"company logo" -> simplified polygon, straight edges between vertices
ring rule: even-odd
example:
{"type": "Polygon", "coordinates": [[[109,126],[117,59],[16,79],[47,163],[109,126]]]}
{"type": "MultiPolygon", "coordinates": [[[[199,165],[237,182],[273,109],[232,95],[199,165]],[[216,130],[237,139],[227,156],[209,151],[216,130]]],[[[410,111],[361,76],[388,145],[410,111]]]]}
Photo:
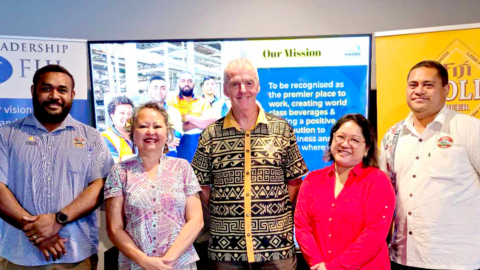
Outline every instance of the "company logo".
{"type": "Polygon", "coordinates": [[[357,45],[355,49],[354,50],[350,50],[345,53],[345,56],[361,56],[360,48],[361,50],[360,46],[357,45]]]}
{"type": "Polygon", "coordinates": [[[461,40],[457,38],[451,41],[434,59],[442,63],[449,73],[449,79],[450,91],[447,97],[447,108],[468,114],[474,117],[480,118],[480,54],[461,40]]]}
{"type": "Polygon", "coordinates": [[[13,72],[13,68],[9,61],[6,59],[0,56],[0,84],[5,82],[12,76],[13,72]]]}
{"type": "Polygon", "coordinates": [[[443,137],[442,137],[437,141],[437,145],[438,147],[443,149],[450,148],[453,144],[453,139],[451,137],[445,136],[443,137]]]}

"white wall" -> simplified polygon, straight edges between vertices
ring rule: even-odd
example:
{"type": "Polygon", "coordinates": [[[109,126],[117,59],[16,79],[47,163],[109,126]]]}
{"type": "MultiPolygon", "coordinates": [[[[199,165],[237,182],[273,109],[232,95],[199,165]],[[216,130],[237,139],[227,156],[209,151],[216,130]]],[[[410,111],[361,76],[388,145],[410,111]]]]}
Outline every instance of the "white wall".
{"type": "Polygon", "coordinates": [[[54,0],[0,0],[0,35],[15,35],[104,40],[213,38],[321,35],[369,33],[381,31],[479,22],[480,0],[352,0],[298,0],[294,1],[272,0],[244,0],[240,1],[216,0],[90,0],[75,1],[54,0]]]}
{"type": "MultiPolygon", "coordinates": [[[[243,0],[239,1],[223,0],[86,0],[76,1],[54,0],[0,0],[0,35],[32,36],[87,39],[92,40],[141,40],[164,39],[201,39],[325,35],[352,34],[363,34],[384,31],[472,23],[479,23],[480,1],[476,0],[298,0],[243,0]]],[[[376,88],[375,77],[372,77],[372,88],[376,88]]]]}

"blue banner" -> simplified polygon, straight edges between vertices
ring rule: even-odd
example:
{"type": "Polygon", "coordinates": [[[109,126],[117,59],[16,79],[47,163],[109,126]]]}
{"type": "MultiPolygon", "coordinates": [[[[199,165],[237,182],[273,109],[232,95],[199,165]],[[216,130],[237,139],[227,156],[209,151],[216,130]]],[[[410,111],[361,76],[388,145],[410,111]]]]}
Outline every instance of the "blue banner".
{"type": "Polygon", "coordinates": [[[275,68],[262,68],[258,70],[260,79],[260,92],[257,97],[265,111],[285,118],[291,124],[295,131],[299,147],[310,171],[320,169],[328,165],[322,158],[328,146],[330,131],[333,126],[341,116],[351,113],[358,113],[366,115],[368,102],[368,66],[364,66],[295,67],[275,68]]]}

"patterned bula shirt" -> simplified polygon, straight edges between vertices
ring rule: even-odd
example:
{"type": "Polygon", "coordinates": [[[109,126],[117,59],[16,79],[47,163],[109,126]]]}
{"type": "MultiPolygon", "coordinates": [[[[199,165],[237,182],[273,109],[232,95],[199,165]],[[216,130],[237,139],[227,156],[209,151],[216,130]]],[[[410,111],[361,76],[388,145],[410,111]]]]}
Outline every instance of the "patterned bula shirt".
{"type": "Polygon", "coordinates": [[[206,128],[201,135],[192,166],[201,185],[212,185],[210,201],[211,223],[210,234],[209,255],[212,260],[223,261],[237,261],[260,262],[284,259],[294,256],[292,207],[286,185],[287,181],[303,177],[308,171],[297,144],[293,128],[282,118],[266,113],[261,109],[253,130],[245,131],[241,129],[230,111],[225,118],[220,119],[206,128]]]}
{"type": "MultiPolygon", "coordinates": [[[[155,181],[150,180],[140,157],[138,156],[113,166],[104,187],[105,199],[113,197],[124,196],[125,230],[139,248],[149,257],[163,257],[176,239],[185,224],[185,214],[186,198],[201,191],[200,187],[191,167],[186,160],[164,156],[162,156],[155,181]]],[[[199,260],[192,244],[187,250],[174,264],[174,269],[199,260]]],[[[119,269],[141,269],[141,267],[120,252],[119,261],[119,269]]]]}

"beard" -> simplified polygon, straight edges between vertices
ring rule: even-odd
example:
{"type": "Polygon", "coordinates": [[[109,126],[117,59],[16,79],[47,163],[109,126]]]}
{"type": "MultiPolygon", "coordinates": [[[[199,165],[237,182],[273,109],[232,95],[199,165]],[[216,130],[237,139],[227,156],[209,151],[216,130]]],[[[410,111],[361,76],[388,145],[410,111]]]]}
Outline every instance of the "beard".
{"type": "Polygon", "coordinates": [[[193,96],[194,88],[194,87],[190,89],[189,88],[188,86],[185,86],[183,89],[179,87],[180,89],[180,93],[182,96],[186,96],[189,97],[193,96]]]}
{"type": "Polygon", "coordinates": [[[57,124],[63,122],[69,113],[71,109],[72,105],[72,101],[66,104],[62,104],[58,101],[54,100],[46,101],[42,103],[39,102],[37,95],[34,90],[32,102],[33,101],[34,114],[38,121],[41,122],[53,124],[57,124]],[[62,109],[60,113],[55,113],[53,114],[48,112],[45,107],[51,104],[58,104],[62,109]]]}

